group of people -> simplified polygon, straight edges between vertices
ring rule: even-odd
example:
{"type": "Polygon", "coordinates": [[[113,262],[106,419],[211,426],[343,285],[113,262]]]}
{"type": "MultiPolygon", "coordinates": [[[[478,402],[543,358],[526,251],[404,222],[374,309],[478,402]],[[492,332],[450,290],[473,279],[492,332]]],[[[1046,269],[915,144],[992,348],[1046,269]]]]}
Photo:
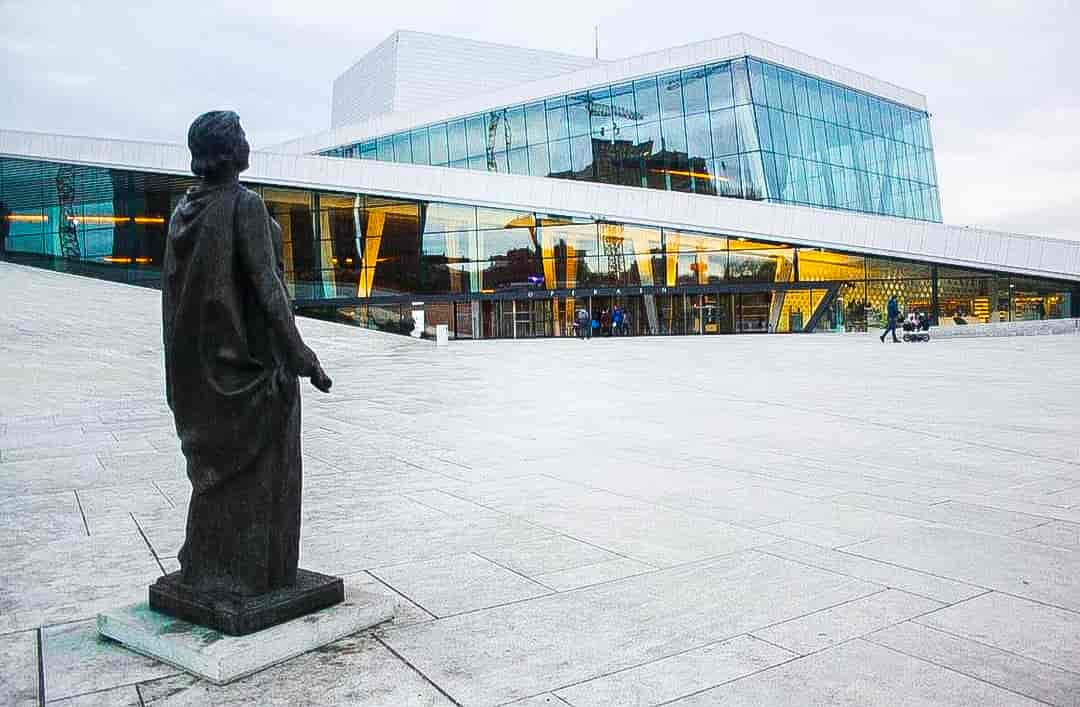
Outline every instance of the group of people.
{"type": "Polygon", "coordinates": [[[604,309],[598,315],[592,314],[584,308],[578,309],[576,315],[576,325],[578,338],[585,339],[595,336],[630,336],[630,313],[616,305],[612,310],[604,309]]]}

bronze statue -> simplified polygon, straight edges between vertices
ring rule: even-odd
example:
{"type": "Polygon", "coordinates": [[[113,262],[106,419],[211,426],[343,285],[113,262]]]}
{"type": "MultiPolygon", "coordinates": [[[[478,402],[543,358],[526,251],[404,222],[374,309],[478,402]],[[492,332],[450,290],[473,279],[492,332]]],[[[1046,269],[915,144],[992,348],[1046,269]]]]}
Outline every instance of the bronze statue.
{"type": "Polygon", "coordinates": [[[297,329],[283,279],[281,229],[270,216],[260,196],[239,184],[238,175],[248,167],[249,147],[236,112],[216,110],[197,117],[188,133],[192,172],[202,180],[180,200],[170,220],[163,267],[162,298],[166,398],[173,413],[192,488],[185,541],[179,555],[181,570],[161,578],[150,590],[150,608],[231,633],[246,633],[343,600],[341,580],[298,569],[301,505],[300,393],[298,377],[308,377],[316,388],[327,393],[332,385],[313,351],[305,345],[297,329]]]}

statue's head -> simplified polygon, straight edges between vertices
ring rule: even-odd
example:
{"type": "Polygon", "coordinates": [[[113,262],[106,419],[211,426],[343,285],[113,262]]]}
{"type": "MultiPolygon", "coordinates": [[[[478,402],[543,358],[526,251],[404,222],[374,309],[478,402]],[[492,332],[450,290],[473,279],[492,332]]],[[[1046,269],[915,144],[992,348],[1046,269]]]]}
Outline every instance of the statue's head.
{"type": "Polygon", "coordinates": [[[248,168],[250,148],[238,116],[234,111],[211,111],[201,115],[194,120],[188,131],[188,146],[191,153],[191,169],[194,174],[209,181],[219,181],[234,177],[248,168]]]}

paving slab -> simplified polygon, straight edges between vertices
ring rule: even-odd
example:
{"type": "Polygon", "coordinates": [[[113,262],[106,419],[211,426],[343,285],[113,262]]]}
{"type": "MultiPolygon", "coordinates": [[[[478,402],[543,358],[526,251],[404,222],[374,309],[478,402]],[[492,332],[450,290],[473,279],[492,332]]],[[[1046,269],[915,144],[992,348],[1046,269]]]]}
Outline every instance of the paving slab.
{"type": "Polygon", "coordinates": [[[123,686],[115,688],[80,695],[73,697],[45,703],[53,707],[143,707],[136,686],[123,686]]]}
{"type": "Polygon", "coordinates": [[[1049,704],[1065,706],[1080,704],[1080,673],[1064,669],[914,622],[906,622],[868,635],[867,640],[1049,704]]]}
{"type": "Polygon", "coordinates": [[[861,598],[761,629],[753,631],[751,635],[787,649],[797,654],[806,655],[869,633],[880,628],[922,615],[943,607],[942,603],[893,589],[889,589],[876,594],[861,598]]]}
{"type": "Polygon", "coordinates": [[[0,605],[5,609],[0,615],[0,633],[9,630],[88,618],[108,607],[128,603],[146,595],[147,587],[162,573],[148,547],[135,527],[122,533],[68,538],[34,545],[0,548],[0,558],[6,569],[0,576],[0,605]]]}
{"type": "Polygon", "coordinates": [[[535,577],[536,581],[557,591],[565,591],[657,570],[657,567],[627,558],[616,558],[579,567],[539,575],[535,577]]]}
{"type": "MultiPolygon", "coordinates": [[[[515,699],[566,704],[559,691],[663,664],[666,659],[787,624],[788,641],[820,662],[835,654],[836,669],[806,671],[795,693],[776,692],[774,701],[826,702],[850,672],[869,703],[916,704],[926,693],[903,661],[930,666],[926,684],[957,702],[1001,703],[1018,694],[1056,704],[1072,704],[1070,654],[1059,645],[1069,614],[1030,613],[1035,606],[1077,611],[1080,457],[1075,434],[1080,378],[1045,373],[1080,368],[1080,339],[1071,337],[939,341],[924,347],[882,346],[870,336],[639,337],[623,339],[452,342],[449,347],[303,318],[298,326],[336,382],[329,396],[303,385],[305,465],[302,558],[305,567],[344,576],[395,602],[398,619],[345,644],[329,666],[310,655],[221,689],[177,676],[139,680],[141,699],[159,704],[446,703],[440,688],[467,705],[515,699]],[[500,567],[487,590],[501,587],[506,575],[550,582],[562,590],[439,619],[368,572],[378,567],[437,564],[473,553],[500,567]],[[928,600],[958,606],[938,611],[941,629],[911,622],[882,628],[928,600]],[[919,389],[918,410],[879,394],[883,369],[897,390],[919,389]],[[990,591],[1010,594],[1018,604],[964,603],[990,591]],[[849,648],[888,637],[893,648],[867,654],[849,648]],[[300,692],[310,676],[326,684],[324,692],[300,692]],[[402,651],[436,686],[378,641],[402,651]],[[1011,623],[994,620],[1011,612],[1025,619],[1011,623]],[[1004,692],[973,691],[971,680],[1004,692]]],[[[125,602],[141,600],[156,575],[176,569],[190,487],[163,394],[158,292],[0,264],[0,346],[0,562],[0,639],[26,641],[125,602]]],[[[108,686],[106,665],[97,690],[64,699],[92,704],[131,701],[132,684],[108,686]]],[[[54,659],[45,684],[72,684],[73,669],[54,659]]],[[[752,685],[803,659],[705,690],[752,685]]],[[[462,587],[435,587],[452,600],[462,587]]]]}
{"type": "Polygon", "coordinates": [[[587,588],[387,632],[387,644],[458,700],[467,704],[495,704],[533,695],[652,661],[875,592],[878,586],[773,557],[751,552],[636,576],[587,588]]]}
{"type": "Polygon", "coordinates": [[[32,707],[40,704],[38,658],[38,634],[36,629],[0,635],[0,703],[21,707],[32,707]]]}
{"type": "Polygon", "coordinates": [[[321,649],[224,686],[219,686],[184,675],[139,684],[139,690],[144,705],[156,707],[242,707],[253,704],[275,707],[294,707],[298,705],[347,705],[359,707],[384,707],[392,705],[407,705],[419,707],[448,707],[454,704],[422,677],[398,659],[381,643],[370,636],[360,635],[342,639],[321,649]]]}
{"type": "Polygon", "coordinates": [[[846,548],[846,552],[1033,599],[1080,612],[1080,553],[1006,536],[984,534],[943,527],[917,529],[891,538],[877,539],[846,548]]]}
{"type": "Polygon", "coordinates": [[[1064,521],[1052,521],[1036,527],[1018,531],[1014,533],[1016,537],[1076,551],[1080,550],[1080,523],[1072,523],[1064,521]]]}
{"type": "Polygon", "coordinates": [[[916,622],[962,637],[1075,672],[1080,674],[1080,613],[1042,604],[997,592],[991,592],[917,618],[916,622]]]}
{"type": "Polygon", "coordinates": [[[87,531],[76,495],[72,490],[53,493],[9,496],[0,500],[0,545],[34,544],[64,537],[86,535],[87,531]]]}
{"type": "Polygon", "coordinates": [[[573,706],[645,707],[671,701],[794,659],[797,654],[750,636],[741,636],[688,651],[558,690],[555,694],[573,706]]]}
{"type": "Polygon", "coordinates": [[[532,577],[539,575],[573,569],[618,558],[619,556],[606,550],[563,535],[551,535],[538,540],[493,548],[484,552],[484,556],[497,563],[522,574],[532,577]]]}
{"type": "Polygon", "coordinates": [[[142,681],[177,674],[177,669],[133,652],[116,642],[100,636],[95,619],[45,627],[42,631],[43,664],[46,701],[63,700],[87,693],[97,693],[124,685],[132,686],[142,681]]]}
{"type": "Polygon", "coordinates": [[[904,705],[908,707],[967,707],[971,705],[1018,706],[1034,706],[1040,703],[1007,690],[913,657],[859,639],[836,647],[671,703],[680,707],[692,707],[721,704],[736,704],[741,706],[812,705],[835,707],[862,707],[868,705],[904,705]]]}
{"type": "Polygon", "coordinates": [[[469,553],[420,562],[373,568],[370,573],[435,616],[446,616],[536,597],[551,593],[549,588],[475,554],[469,553]]]}

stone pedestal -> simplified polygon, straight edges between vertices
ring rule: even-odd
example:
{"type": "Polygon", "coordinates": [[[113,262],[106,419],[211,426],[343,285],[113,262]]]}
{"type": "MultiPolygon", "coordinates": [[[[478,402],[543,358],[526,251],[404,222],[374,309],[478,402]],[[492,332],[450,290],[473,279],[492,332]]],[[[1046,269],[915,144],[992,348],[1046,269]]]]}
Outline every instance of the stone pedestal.
{"type": "Polygon", "coordinates": [[[149,588],[149,607],[153,610],[234,636],[252,633],[336,604],[344,600],[344,586],[340,578],[300,569],[294,585],[251,597],[239,597],[228,594],[219,595],[195,592],[181,581],[181,572],[175,572],[161,577],[149,588]]]}
{"type": "Polygon", "coordinates": [[[342,603],[242,636],[228,636],[217,630],[198,625],[152,610],[146,601],[97,615],[98,632],[130,649],[220,685],[228,683],[393,618],[393,600],[380,595],[350,591],[342,603]]]}

